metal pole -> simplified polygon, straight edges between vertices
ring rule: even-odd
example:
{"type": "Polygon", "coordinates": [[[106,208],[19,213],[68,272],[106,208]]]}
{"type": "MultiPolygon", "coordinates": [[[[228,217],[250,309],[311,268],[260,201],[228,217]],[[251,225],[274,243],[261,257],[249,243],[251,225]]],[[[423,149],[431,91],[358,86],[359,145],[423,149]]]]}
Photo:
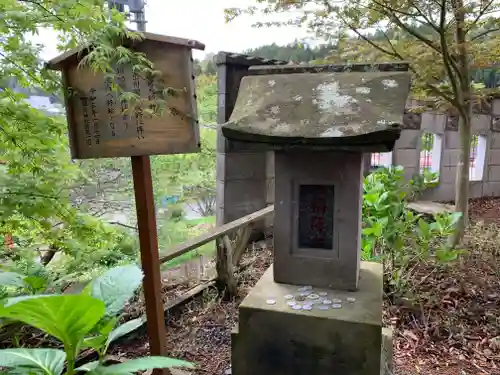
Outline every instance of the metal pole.
{"type": "Polygon", "coordinates": [[[135,21],[137,24],[137,30],[143,32],[147,31],[146,30],[146,26],[145,13],[144,7],[140,10],[141,11],[135,12],[135,21]]]}

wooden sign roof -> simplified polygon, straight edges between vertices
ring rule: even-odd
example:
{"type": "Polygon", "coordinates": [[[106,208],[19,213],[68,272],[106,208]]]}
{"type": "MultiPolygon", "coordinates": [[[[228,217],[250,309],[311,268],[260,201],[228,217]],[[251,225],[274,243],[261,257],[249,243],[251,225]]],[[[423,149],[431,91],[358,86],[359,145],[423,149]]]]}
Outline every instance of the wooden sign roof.
{"type": "MultiPolygon", "coordinates": [[[[188,47],[192,49],[204,50],[206,46],[202,43],[195,40],[181,38],[145,32],[142,32],[143,39],[133,41],[129,39],[123,41],[123,45],[137,45],[149,41],[155,41],[160,43],[188,47]]],[[[93,48],[90,46],[88,47],[78,47],[65,52],[52,59],[46,64],[47,68],[55,70],[61,70],[69,63],[76,62],[78,54],[83,53],[88,49],[93,48]]]]}

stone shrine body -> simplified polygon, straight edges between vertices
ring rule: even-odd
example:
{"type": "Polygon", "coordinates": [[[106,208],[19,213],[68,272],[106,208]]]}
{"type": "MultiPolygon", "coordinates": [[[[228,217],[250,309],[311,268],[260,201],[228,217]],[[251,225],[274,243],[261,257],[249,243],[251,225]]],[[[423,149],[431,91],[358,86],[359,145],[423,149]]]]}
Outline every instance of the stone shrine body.
{"type": "Polygon", "coordinates": [[[250,67],[251,75],[242,78],[235,106],[228,122],[221,127],[222,133],[228,140],[252,143],[264,151],[274,151],[275,172],[274,263],[241,304],[239,324],[233,335],[232,350],[232,374],[237,375],[257,374],[262,375],[379,375],[382,367],[382,268],[380,264],[360,261],[361,237],[361,212],[364,153],[391,151],[399,135],[410,84],[408,64],[284,66],[250,67]]]}

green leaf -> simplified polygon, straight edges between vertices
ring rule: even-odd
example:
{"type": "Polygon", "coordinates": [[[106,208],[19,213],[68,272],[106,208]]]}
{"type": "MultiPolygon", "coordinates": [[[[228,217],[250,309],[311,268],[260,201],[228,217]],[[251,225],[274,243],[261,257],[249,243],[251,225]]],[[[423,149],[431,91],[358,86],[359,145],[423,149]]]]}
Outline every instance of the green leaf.
{"type": "Polygon", "coordinates": [[[151,369],[170,368],[195,368],[192,363],[181,360],[171,358],[155,356],[151,356],[132,360],[119,364],[108,366],[99,366],[89,372],[89,375],[123,375],[133,373],[139,371],[143,371],[151,369]]]}
{"type": "Polygon", "coordinates": [[[109,345],[109,336],[112,332],[119,318],[115,317],[109,318],[105,317],[96,325],[92,331],[92,333],[99,333],[89,337],[85,338],[83,341],[82,346],[92,348],[96,350],[99,354],[101,356],[105,354],[109,345]]]}
{"type": "Polygon", "coordinates": [[[29,276],[25,278],[24,277],[24,282],[32,288],[34,292],[37,292],[45,290],[47,286],[47,281],[45,278],[36,276],[29,276]]]}
{"type": "Polygon", "coordinates": [[[460,251],[456,251],[451,249],[440,249],[436,251],[436,256],[439,261],[443,263],[445,263],[453,261],[457,259],[460,251]]]}
{"type": "Polygon", "coordinates": [[[451,225],[455,225],[462,216],[463,216],[461,212],[455,212],[451,214],[451,218],[450,223],[451,225]]]}
{"type": "Polygon", "coordinates": [[[418,226],[422,236],[426,238],[428,237],[429,229],[429,224],[423,219],[419,219],[418,222],[418,226]]]}
{"type": "Polygon", "coordinates": [[[113,316],[119,313],[134,294],[137,289],[141,284],[143,274],[140,268],[135,265],[128,265],[126,266],[116,267],[104,273],[103,275],[92,281],[91,288],[91,292],[92,296],[103,301],[106,307],[106,315],[113,316]]]}
{"type": "Polygon", "coordinates": [[[367,236],[371,235],[375,233],[375,228],[371,227],[366,227],[368,228],[363,228],[362,230],[362,234],[366,236],[367,236]]]}
{"type": "Polygon", "coordinates": [[[119,321],[118,317],[113,317],[109,318],[103,318],[97,327],[100,334],[107,336],[112,332],[115,327],[117,322],[119,321]]]}
{"type": "Polygon", "coordinates": [[[56,349],[34,349],[14,348],[0,350],[0,367],[10,368],[15,369],[26,368],[41,369],[45,375],[58,375],[62,373],[66,356],[64,351],[56,349]]]}
{"type": "Polygon", "coordinates": [[[0,317],[8,318],[23,322],[39,329],[61,340],[66,347],[76,348],[76,344],[84,338],[87,333],[91,330],[102,317],[105,310],[103,302],[90,296],[74,295],[56,295],[52,296],[32,296],[32,298],[22,299],[6,305],[0,308],[0,317]]]}
{"type": "Polygon", "coordinates": [[[30,300],[34,299],[38,299],[42,297],[51,297],[54,295],[44,294],[46,295],[40,294],[42,295],[27,295],[14,297],[10,298],[5,301],[4,307],[8,307],[12,305],[16,304],[22,301],[30,300]]]}
{"type": "Polygon", "coordinates": [[[83,348],[91,348],[95,350],[95,351],[99,353],[104,346],[106,342],[106,338],[107,339],[105,335],[98,335],[96,336],[88,337],[83,340],[81,346],[83,348]]]}
{"type": "Polygon", "coordinates": [[[363,199],[366,200],[364,201],[372,204],[375,203],[378,199],[378,194],[376,193],[373,193],[369,194],[364,194],[363,199]]]}
{"type": "Polygon", "coordinates": [[[88,363],[87,363],[75,369],[75,371],[89,372],[97,368],[100,364],[100,362],[98,361],[93,361],[88,363]]]}
{"type": "Polygon", "coordinates": [[[110,343],[142,326],[145,322],[146,321],[142,318],[138,318],[129,321],[118,327],[109,334],[107,342],[106,347],[109,346],[110,343]]]}
{"type": "Polygon", "coordinates": [[[24,276],[20,274],[13,272],[0,272],[0,286],[9,287],[25,287],[26,285],[24,281],[24,276]]]}

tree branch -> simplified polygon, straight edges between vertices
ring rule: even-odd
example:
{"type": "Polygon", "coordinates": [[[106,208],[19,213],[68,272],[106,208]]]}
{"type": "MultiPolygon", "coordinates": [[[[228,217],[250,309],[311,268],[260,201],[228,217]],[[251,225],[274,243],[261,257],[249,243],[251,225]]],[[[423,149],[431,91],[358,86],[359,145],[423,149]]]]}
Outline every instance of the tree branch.
{"type": "MultiPolygon", "coordinates": [[[[444,54],[442,47],[438,45],[433,41],[422,34],[412,29],[401,20],[396,14],[393,8],[389,7],[384,4],[380,3],[375,0],[372,0],[382,8],[382,12],[394,22],[398,26],[410,35],[419,40],[430,48],[442,55],[444,54]]],[[[454,57],[448,54],[450,66],[452,67],[455,72],[459,73],[458,66],[454,57]]],[[[445,33],[445,28],[441,28],[438,33],[440,35],[445,33]]]]}
{"type": "Polygon", "coordinates": [[[471,104],[471,87],[469,79],[469,66],[466,42],[465,17],[465,11],[463,8],[464,5],[462,1],[452,0],[454,7],[454,14],[456,25],[456,40],[458,52],[458,56],[460,68],[458,74],[460,84],[460,88],[457,99],[460,105],[457,108],[464,120],[468,118],[471,104]],[[464,108],[464,105],[467,105],[468,109],[464,108]]]}
{"type": "Polygon", "coordinates": [[[486,13],[490,7],[494,2],[494,0],[489,0],[487,4],[485,5],[483,9],[481,9],[476,17],[469,26],[466,30],[465,33],[466,34],[472,30],[479,21],[486,13]]]}
{"type": "MultiPolygon", "coordinates": [[[[376,4],[381,8],[381,12],[391,19],[395,24],[401,28],[407,33],[426,44],[429,47],[439,53],[442,53],[442,50],[430,39],[426,37],[422,34],[408,27],[398,16],[399,11],[391,7],[384,3],[381,3],[375,0],[372,1],[376,4]]],[[[420,11],[418,12],[422,15],[420,11]]]]}
{"type": "Polygon", "coordinates": [[[121,226],[129,229],[132,229],[136,231],[139,229],[137,227],[131,226],[118,222],[109,222],[109,224],[121,226]]]}
{"type": "MultiPolygon", "coordinates": [[[[439,34],[440,37],[441,47],[443,51],[442,58],[444,66],[451,84],[455,99],[459,98],[459,90],[458,85],[455,74],[454,74],[450,63],[451,57],[449,53],[446,37],[444,30],[445,25],[446,21],[446,0],[441,0],[440,9],[440,28],[444,31],[439,34]]],[[[455,100],[455,105],[458,109],[459,105],[458,100],[455,100]]]]}
{"type": "MultiPolygon", "coordinates": [[[[417,6],[415,2],[412,3],[412,4],[417,10],[420,15],[426,22],[425,24],[429,26],[433,29],[439,34],[441,33],[440,29],[437,26],[431,19],[431,18],[424,14],[424,12],[417,6]]],[[[442,28],[441,26],[441,30],[445,30],[442,28]]]]}
{"type": "MultiPolygon", "coordinates": [[[[378,50],[383,53],[396,58],[400,60],[404,60],[404,58],[396,51],[391,51],[386,49],[373,41],[364,35],[354,26],[348,22],[344,19],[341,18],[342,22],[347,25],[348,28],[352,31],[360,38],[364,41],[371,45],[374,48],[378,50]]],[[[393,48],[392,44],[391,45],[393,48]]]]}
{"type": "Polygon", "coordinates": [[[500,26],[499,28],[495,28],[484,31],[476,35],[468,40],[471,42],[475,41],[491,33],[495,32],[500,31],[500,26]]]}

